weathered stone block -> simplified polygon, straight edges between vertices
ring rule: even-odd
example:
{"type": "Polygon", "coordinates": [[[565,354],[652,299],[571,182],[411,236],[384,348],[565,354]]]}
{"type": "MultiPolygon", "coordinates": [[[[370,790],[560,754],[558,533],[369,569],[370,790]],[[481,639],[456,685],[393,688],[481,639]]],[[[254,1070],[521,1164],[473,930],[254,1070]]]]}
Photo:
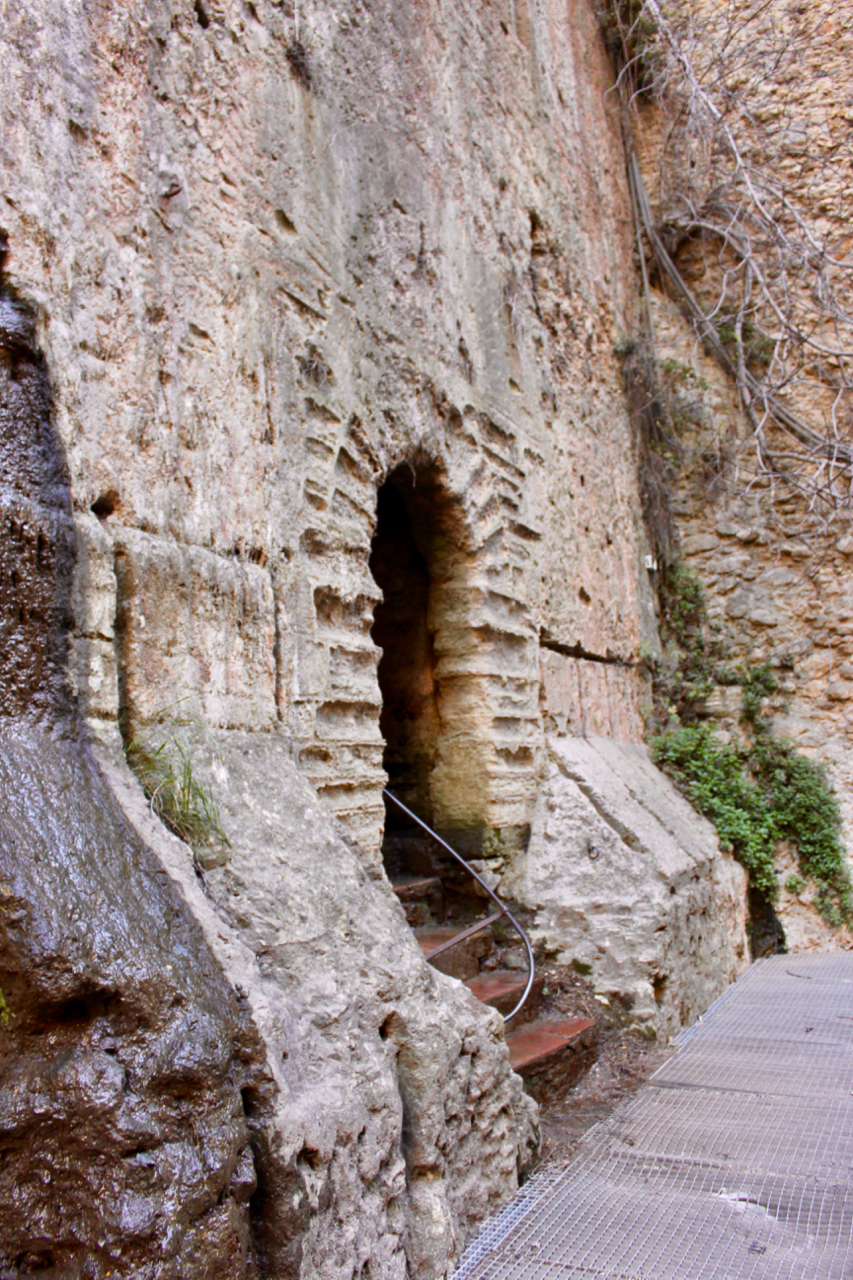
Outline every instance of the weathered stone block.
{"type": "MultiPolygon", "coordinates": [[[[180,892],[202,947],[209,947],[239,1002],[245,1058],[242,1080],[250,1106],[245,1121],[256,1153],[260,1185],[253,1225],[271,1274],[286,1273],[296,1244],[305,1270],[324,1276],[331,1251],[346,1259],[350,1276],[353,1239],[370,1260],[385,1259],[385,1274],[401,1279],[415,1271],[437,1280],[457,1259],[466,1236],[491,1199],[503,1198],[518,1185],[517,1163],[528,1160],[535,1109],[510,1070],[497,1015],[479,1004],[461,985],[427,967],[382,870],[340,830],[296,771],[287,741],[277,734],[217,732],[215,738],[190,732],[196,769],[213,787],[232,846],[228,863],[205,871],[208,893],[202,892],[186,848],[153,820],[143,796],[127,771],[117,742],[97,748],[110,783],[132,825],[152,847],[170,892],[180,892]],[[407,1273],[404,1250],[423,1237],[425,1250],[407,1273]],[[433,1198],[419,1197],[423,1160],[428,1163],[433,1198]],[[442,1206],[442,1237],[433,1234],[436,1195],[442,1206]],[[486,1194],[471,1198],[464,1191],[475,1178],[486,1194]]],[[[366,821],[365,795],[353,795],[357,812],[366,821]]]]}
{"type": "Polygon", "coordinates": [[[300,633],[295,637],[292,685],[293,697],[300,698],[328,696],[330,689],[329,654],[327,646],[300,633]]]}
{"type": "Polygon", "coordinates": [[[542,648],[540,656],[542,674],[544,711],[558,734],[612,737],[615,741],[642,742],[644,730],[641,708],[649,698],[648,677],[639,670],[567,657],[542,648]]]}
{"type": "Polygon", "coordinates": [[[276,720],[273,597],[269,574],[255,566],[227,560],[196,547],[182,547],[137,531],[123,530],[116,534],[119,650],[123,667],[124,707],[130,727],[147,722],[165,708],[178,704],[188,711],[197,710],[210,725],[266,729],[276,720]]]}
{"type": "Polygon", "coordinates": [[[719,539],[712,534],[708,533],[697,533],[683,538],[683,550],[686,555],[693,555],[714,550],[720,546],[719,539]]]}
{"type": "Polygon", "coordinates": [[[636,1018],[649,1022],[662,1036],[699,1014],[748,963],[745,896],[746,872],[730,857],[720,852],[712,826],[698,817],[668,779],[652,765],[643,747],[595,739],[549,739],[552,763],[549,781],[539,798],[529,846],[503,878],[501,888],[535,912],[534,933],[550,948],[559,948],[562,962],[579,961],[590,966],[597,989],[626,1001],[636,1018]]]}

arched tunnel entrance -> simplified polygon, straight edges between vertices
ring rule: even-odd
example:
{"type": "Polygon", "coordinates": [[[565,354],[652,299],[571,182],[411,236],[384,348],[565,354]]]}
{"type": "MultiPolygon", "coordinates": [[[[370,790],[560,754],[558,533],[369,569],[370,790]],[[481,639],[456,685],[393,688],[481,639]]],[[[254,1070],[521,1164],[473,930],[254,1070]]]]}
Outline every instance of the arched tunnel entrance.
{"type": "MultiPolygon", "coordinates": [[[[377,673],[383,701],[379,727],[385,742],[383,762],[391,791],[431,825],[435,817],[431,784],[440,734],[434,624],[430,611],[435,555],[435,485],[415,475],[409,468],[400,467],[389,476],[378,492],[376,530],[371,549],[370,570],[384,597],[375,609],[372,639],[383,650],[377,673]]],[[[405,826],[407,821],[395,806],[386,802],[386,833],[405,826]]]]}
{"type": "MultiPolygon", "coordinates": [[[[471,555],[466,549],[463,507],[448,492],[436,467],[416,470],[404,463],[391,473],[378,491],[376,527],[369,566],[384,599],[375,607],[372,639],[383,650],[377,671],[382,700],[380,730],[385,742],[383,761],[390,791],[464,854],[475,856],[482,838],[485,798],[480,760],[484,749],[479,703],[483,698],[484,683],[471,673],[471,655],[478,641],[471,623],[471,555]]],[[[413,826],[393,803],[386,801],[384,856],[388,870],[426,872],[407,837],[413,826]],[[407,846],[406,867],[401,867],[395,851],[407,846]]]]}

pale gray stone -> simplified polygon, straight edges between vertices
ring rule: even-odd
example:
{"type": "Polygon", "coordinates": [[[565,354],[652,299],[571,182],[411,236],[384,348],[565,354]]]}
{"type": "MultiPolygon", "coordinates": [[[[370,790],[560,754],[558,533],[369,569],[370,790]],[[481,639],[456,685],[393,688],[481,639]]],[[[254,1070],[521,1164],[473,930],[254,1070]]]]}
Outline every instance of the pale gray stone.
{"type": "Polygon", "coordinates": [[[503,880],[502,887],[535,913],[534,933],[567,964],[576,961],[590,967],[597,990],[625,1002],[636,1019],[646,1022],[663,1038],[700,1013],[749,962],[745,901],[746,872],[730,855],[721,852],[712,825],[699,817],[666,777],[651,762],[644,746],[598,739],[550,738],[551,770],[537,808],[529,848],[503,880]]]}
{"type": "Polygon", "coordinates": [[[293,765],[288,744],[278,734],[189,730],[197,773],[214,785],[231,847],[226,863],[196,876],[191,851],[155,821],[126,765],[117,734],[103,724],[97,750],[104,772],[125,813],[179,891],[245,1010],[263,1052],[249,1084],[252,1100],[247,1116],[265,1206],[254,1228],[264,1243],[267,1274],[279,1274],[296,1242],[301,1243],[301,1276],[327,1276],[330,1257],[339,1258],[334,1275],[356,1275],[367,1258],[385,1258],[385,1276],[441,1277],[459,1255],[471,1228],[514,1190],[535,1149],[535,1106],[509,1068],[500,1015],[478,1003],[462,984],[426,965],[388,882],[322,808],[293,765]],[[279,1185],[311,1207],[301,1241],[293,1236],[290,1202],[274,1193],[279,1185]]]}

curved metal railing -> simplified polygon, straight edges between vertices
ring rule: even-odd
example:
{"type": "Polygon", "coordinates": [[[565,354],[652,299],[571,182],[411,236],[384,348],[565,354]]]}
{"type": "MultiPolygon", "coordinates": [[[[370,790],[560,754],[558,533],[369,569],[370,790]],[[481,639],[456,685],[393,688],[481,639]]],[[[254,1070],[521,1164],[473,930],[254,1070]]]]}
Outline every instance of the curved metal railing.
{"type": "Polygon", "coordinates": [[[534,979],[534,961],[532,947],[524,929],[501,900],[468,862],[422,820],[386,788],[382,793],[419,826],[463,867],[471,877],[475,879],[499,909],[496,913],[463,930],[453,938],[432,950],[426,958],[431,959],[495,923],[504,916],[517,931],[527,950],[528,976],[524,991],[515,1007],[503,1018],[506,1023],[521,1010],[531,990],[534,979]]]}

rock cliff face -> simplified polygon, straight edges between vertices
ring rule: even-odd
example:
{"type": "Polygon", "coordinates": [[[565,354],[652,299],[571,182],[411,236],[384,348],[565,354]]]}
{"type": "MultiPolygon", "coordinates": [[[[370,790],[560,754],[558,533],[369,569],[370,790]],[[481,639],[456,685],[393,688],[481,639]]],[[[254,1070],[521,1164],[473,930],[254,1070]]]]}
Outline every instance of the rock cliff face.
{"type": "MultiPolygon", "coordinates": [[[[672,300],[653,286],[651,301],[658,358],[680,382],[681,459],[672,476],[673,509],[685,560],[705,584],[709,620],[730,667],[770,664],[778,686],[765,705],[774,732],[825,765],[840,802],[846,847],[853,852],[853,771],[849,749],[853,730],[853,663],[849,462],[851,406],[846,374],[823,360],[849,347],[851,197],[844,166],[852,118],[847,69],[853,52],[853,31],[839,10],[823,0],[805,10],[780,3],[736,14],[704,2],[688,7],[675,0],[666,6],[700,83],[720,103],[726,93],[725,124],[755,189],[783,194],[792,217],[772,215],[788,240],[783,256],[756,241],[757,259],[774,296],[789,263],[794,212],[805,244],[825,243],[829,251],[808,263],[774,315],[756,295],[752,319],[767,343],[753,367],[815,434],[814,457],[739,399],[732,378],[721,371],[672,300]],[[830,260],[837,273],[821,292],[807,282],[813,261],[830,260]],[[833,329],[828,310],[837,308],[838,343],[815,335],[833,329]],[[795,340],[784,352],[775,343],[786,330],[795,340]]],[[[682,236],[673,226],[674,210],[691,206],[698,226],[712,208],[731,199],[729,151],[710,145],[691,160],[692,175],[685,186],[686,158],[674,109],[651,103],[637,115],[637,147],[651,201],[683,277],[710,313],[719,293],[721,259],[708,235],[682,236]]],[[[791,948],[853,946],[850,930],[830,927],[818,916],[814,883],[793,894],[785,886],[797,866],[784,851],[777,859],[780,919],[791,948]]],[[[718,684],[707,701],[708,717],[727,739],[739,740],[740,690],[718,684]]],[[[738,309],[729,296],[718,314],[718,322],[738,309]]]]}
{"type": "MultiPolygon", "coordinates": [[[[734,665],[770,664],[778,687],[764,705],[774,732],[825,765],[840,803],[846,848],[853,849],[853,768],[850,757],[853,687],[853,644],[848,623],[853,611],[850,565],[853,546],[847,513],[831,514],[825,528],[822,517],[810,517],[797,500],[769,504],[765,485],[755,485],[750,493],[720,489],[709,494],[702,466],[689,458],[675,479],[673,505],[686,562],[699,575],[706,592],[709,619],[734,665]]],[[[732,388],[710,359],[695,351],[685,324],[672,305],[658,299],[657,310],[661,350],[668,359],[694,364],[706,386],[696,404],[705,425],[737,442],[748,430],[732,388]]],[[[799,870],[792,855],[781,850],[776,863],[780,894],[777,910],[790,949],[852,947],[850,929],[831,927],[818,915],[814,885],[792,894],[784,885],[799,870]]],[[[708,719],[724,734],[737,741],[741,711],[741,689],[716,685],[708,700],[708,719]]],[[[696,434],[686,440],[688,451],[699,440],[696,434]]]]}
{"type": "Polygon", "coordinates": [[[669,787],[635,752],[607,758],[606,818],[575,775],[577,734],[639,742],[645,688],[638,647],[658,645],[636,490],[636,454],[613,342],[631,326],[635,282],[619,129],[603,95],[610,75],[588,4],[328,5],[199,0],[67,5],[23,0],[4,27],[0,215],[5,244],[0,315],[2,493],[2,956],[0,981],[13,1018],[2,1033],[0,1256],[12,1274],[378,1277],[443,1275],[472,1225],[511,1193],[534,1145],[534,1109],[509,1067],[499,1018],[423,963],[381,868],[382,783],[393,783],[534,912],[539,935],[664,1031],[711,999],[743,963],[742,879],[682,808],[662,837],[669,787]],[[157,822],[123,759],[122,744],[176,703],[197,725],[188,735],[195,771],[213,787],[231,848],[201,860],[157,822]],[[601,960],[621,912],[599,909],[616,884],[576,878],[577,851],[602,824],[606,858],[623,890],[653,902],[635,934],[640,956],[601,960]],[[616,782],[626,760],[642,772],[643,804],[616,782]]]}
{"type": "Polygon", "coordinates": [[[440,725],[431,749],[430,810],[447,829],[519,829],[530,821],[543,742],[538,710],[540,636],[557,647],[551,665],[632,658],[654,626],[636,511],[633,452],[613,344],[633,304],[631,242],[617,125],[602,99],[610,73],[586,4],[512,14],[493,7],[300,9],[300,35],[288,6],[188,3],[57,12],[52,3],[26,5],[7,30],[3,225],[9,236],[11,278],[39,305],[40,334],[54,384],[57,429],[67,451],[85,578],[74,641],[73,672],[88,713],[136,724],[189,691],[208,724],[262,732],[280,723],[293,739],[303,771],[366,847],[376,847],[382,816],[377,651],[369,633],[379,591],[368,564],[381,484],[410,478],[409,518],[428,577],[432,651],[423,678],[433,687],[440,725]]]}

